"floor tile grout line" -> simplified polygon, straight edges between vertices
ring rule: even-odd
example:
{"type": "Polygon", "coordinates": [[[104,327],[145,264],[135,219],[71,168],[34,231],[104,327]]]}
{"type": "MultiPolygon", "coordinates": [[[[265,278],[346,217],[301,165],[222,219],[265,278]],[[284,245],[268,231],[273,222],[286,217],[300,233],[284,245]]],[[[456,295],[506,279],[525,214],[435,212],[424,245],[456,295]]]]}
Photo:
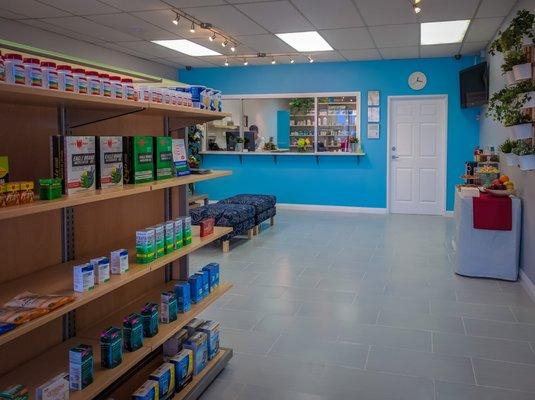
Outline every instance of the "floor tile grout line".
{"type": "Polygon", "coordinates": [[[473,360],[473,357],[470,357],[470,361],[472,369],[474,381],[477,386],[478,384],[477,377],[476,375],[475,368],[473,360]]]}
{"type": "Polygon", "coordinates": [[[367,370],[367,366],[368,362],[372,347],[372,345],[368,345],[368,349],[366,358],[364,366],[364,368],[362,369],[367,370]]]}
{"type": "Polygon", "coordinates": [[[283,333],[279,333],[278,337],[275,340],[266,352],[265,355],[266,356],[270,355],[269,354],[272,350],[276,344],[280,339],[283,335],[283,333]]]}

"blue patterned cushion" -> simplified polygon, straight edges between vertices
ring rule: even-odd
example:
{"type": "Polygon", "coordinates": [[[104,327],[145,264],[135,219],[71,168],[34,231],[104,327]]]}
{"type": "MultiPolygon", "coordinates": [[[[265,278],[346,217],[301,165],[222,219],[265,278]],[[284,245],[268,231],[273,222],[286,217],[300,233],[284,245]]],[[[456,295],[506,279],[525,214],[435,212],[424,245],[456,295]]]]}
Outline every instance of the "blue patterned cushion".
{"type": "MultiPolygon", "coordinates": [[[[220,238],[224,241],[229,240],[235,236],[244,234],[255,226],[255,222],[253,218],[241,222],[235,226],[233,226],[233,230],[232,232],[227,234],[220,238]]],[[[218,226],[222,226],[224,225],[220,225],[218,226]]]]}
{"type": "Polygon", "coordinates": [[[216,226],[226,226],[233,227],[240,223],[249,219],[254,220],[255,212],[254,207],[240,204],[232,204],[216,203],[200,207],[190,210],[190,215],[192,219],[192,224],[199,224],[202,219],[209,218],[214,218],[216,222],[216,226]]]}
{"type": "Polygon", "coordinates": [[[276,197],[271,195],[251,194],[239,194],[220,201],[219,203],[232,204],[244,204],[254,206],[257,214],[261,213],[269,209],[274,207],[276,203],[276,197]]]}
{"type": "Polygon", "coordinates": [[[276,208],[274,207],[271,208],[255,216],[255,225],[258,225],[272,217],[274,217],[276,214],[276,208]]]}

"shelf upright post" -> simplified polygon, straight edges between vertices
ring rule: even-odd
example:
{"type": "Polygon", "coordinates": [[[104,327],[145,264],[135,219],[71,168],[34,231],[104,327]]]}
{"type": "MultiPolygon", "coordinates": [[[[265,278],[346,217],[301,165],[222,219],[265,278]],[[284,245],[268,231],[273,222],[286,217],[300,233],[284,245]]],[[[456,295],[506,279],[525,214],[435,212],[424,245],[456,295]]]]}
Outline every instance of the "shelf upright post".
{"type": "MultiPolygon", "coordinates": [[[[75,256],[74,237],[74,207],[66,207],[61,210],[61,223],[62,263],[74,260],[75,256]]],[[[76,331],[75,322],[75,311],[73,310],[64,315],[62,323],[63,341],[75,336],[76,331]]],[[[68,119],[66,107],[63,105],[59,105],[57,110],[58,112],[58,133],[62,136],[67,136],[69,133],[68,119]]]]}
{"type": "MultiPolygon", "coordinates": [[[[169,187],[164,190],[164,215],[165,221],[171,220],[173,215],[172,210],[172,191],[169,187]]],[[[165,266],[165,282],[169,282],[172,277],[172,262],[165,266]]],[[[165,115],[164,120],[164,136],[168,137],[172,135],[171,134],[169,124],[169,117],[165,115]]]]}

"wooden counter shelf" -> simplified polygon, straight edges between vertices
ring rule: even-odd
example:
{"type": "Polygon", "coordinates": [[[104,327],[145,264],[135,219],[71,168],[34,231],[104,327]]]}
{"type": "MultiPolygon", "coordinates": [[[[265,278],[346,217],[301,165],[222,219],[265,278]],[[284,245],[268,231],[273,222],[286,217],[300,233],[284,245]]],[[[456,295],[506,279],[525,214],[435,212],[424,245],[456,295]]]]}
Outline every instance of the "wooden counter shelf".
{"type": "Polygon", "coordinates": [[[215,170],[210,173],[199,175],[192,174],[184,176],[159,181],[155,181],[148,183],[132,185],[125,185],[121,188],[104,189],[89,193],[83,193],[65,196],[59,199],[51,200],[38,200],[30,204],[0,208],[0,220],[8,219],[28,215],[92,203],[148,192],[154,190],[159,190],[203,181],[231,175],[233,171],[223,170],[215,170]]]}
{"type": "MultiPolygon", "coordinates": [[[[41,317],[21,325],[15,329],[0,336],[0,346],[37,328],[71,311],[97,299],[153,271],[157,270],[174,261],[216,240],[233,230],[232,228],[222,227],[214,227],[214,234],[201,238],[199,234],[199,226],[193,226],[192,244],[147,264],[138,264],[131,262],[129,270],[125,275],[111,275],[110,281],[101,285],[96,285],[94,290],[84,293],[73,293],[73,274],[72,267],[88,261],[88,258],[80,259],[46,268],[32,274],[31,277],[25,276],[0,284],[0,304],[3,304],[16,295],[24,291],[29,291],[44,294],[61,294],[74,295],[76,300],[41,317]]],[[[135,260],[135,250],[131,249],[129,253],[130,260],[135,260]]]]}
{"type": "MultiPolygon", "coordinates": [[[[174,282],[168,282],[144,297],[123,308],[105,320],[99,323],[98,327],[70,339],[48,350],[28,363],[22,365],[0,378],[0,387],[7,387],[13,384],[20,383],[27,386],[32,398],[37,387],[62,372],[68,372],[68,353],[69,349],[82,343],[93,345],[95,374],[93,383],[81,391],[70,391],[70,400],[85,399],[92,399],[113,383],[150,353],[158,349],[166,340],[183,327],[193,318],[204,310],[233,286],[229,283],[223,283],[201,302],[192,306],[190,312],[179,314],[177,320],[169,324],[159,324],[159,334],[151,338],[145,338],[143,347],[134,352],[124,352],[122,364],[113,369],[104,369],[100,367],[100,348],[97,334],[102,330],[107,328],[111,322],[117,326],[122,326],[122,317],[134,310],[138,311],[145,302],[150,300],[159,302],[159,295],[161,291],[173,288],[174,282]],[[89,333],[91,337],[85,337],[89,333]]],[[[205,376],[201,374],[196,378],[200,381],[205,376]]]]}
{"type": "Polygon", "coordinates": [[[58,106],[62,105],[71,108],[97,110],[114,110],[123,112],[138,111],[151,115],[185,118],[191,118],[192,121],[203,122],[218,120],[231,115],[230,113],[197,109],[192,107],[168,105],[149,102],[107,98],[102,96],[95,96],[84,94],[73,93],[28,86],[0,83],[0,103],[43,106],[58,106]]]}

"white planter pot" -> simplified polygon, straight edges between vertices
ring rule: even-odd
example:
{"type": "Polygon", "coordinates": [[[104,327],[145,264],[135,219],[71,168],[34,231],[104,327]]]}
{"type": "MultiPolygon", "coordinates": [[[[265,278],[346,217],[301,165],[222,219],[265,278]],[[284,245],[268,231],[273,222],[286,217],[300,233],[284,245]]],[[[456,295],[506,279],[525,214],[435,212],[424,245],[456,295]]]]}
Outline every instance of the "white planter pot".
{"type": "Polygon", "coordinates": [[[527,36],[523,36],[522,43],[523,46],[529,46],[534,45],[533,40],[527,36]]]}
{"type": "Polygon", "coordinates": [[[505,74],[506,83],[507,85],[511,85],[515,84],[515,79],[513,71],[507,71],[505,74]]]}
{"type": "Polygon", "coordinates": [[[531,122],[530,123],[526,123],[512,126],[511,128],[513,133],[512,136],[515,139],[527,139],[532,138],[533,132],[533,126],[531,122]]]}
{"type": "Polygon", "coordinates": [[[528,155],[524,156],[518,156],[519,166],[521,170],[526,171],[531,170],[535,170],[535,155],[528,155]]]}
{"type": "MultiPolygon", "coordinates": [[[[526,93],[528,98],[528,100],[524,103],[522,107],[523,109],[535,107],[535,91],[531,91],[526,93]]],[[[525,94],[520,94],[522,95],[518,95],[521,97],[525,96],[525,94]]]]}
{"type": "Polygon", "coordinates": [[[512,153],[502,153],[505,159],[506,165],[509,166],[517,166],[518,164],[518,156],[512,153]]]}
{"type": "Polygon", "coordinates": [[[515,80],[516,82],[520,81],[527,80],[532,78],[532,67],[531,63],[526,63],[522,64],[513,66],[513,72],[515,80]]]}

